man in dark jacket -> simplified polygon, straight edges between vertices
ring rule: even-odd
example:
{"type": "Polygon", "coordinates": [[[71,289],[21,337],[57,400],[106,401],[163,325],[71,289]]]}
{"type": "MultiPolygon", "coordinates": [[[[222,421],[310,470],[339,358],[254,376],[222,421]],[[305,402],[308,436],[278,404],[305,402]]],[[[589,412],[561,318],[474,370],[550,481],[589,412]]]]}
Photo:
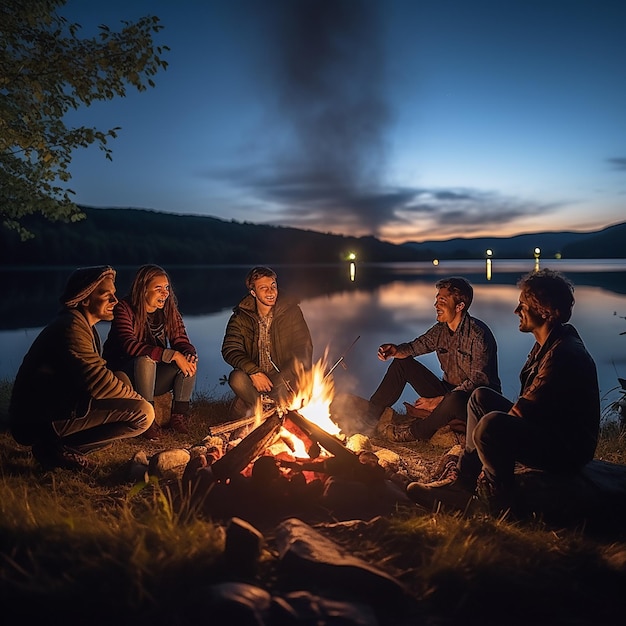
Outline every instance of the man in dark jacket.
{"type": "Polygon", "coordinates": [[[515,313],[519,316],[519,331],[533,334],[536,341],[520,374],[521,394],[514,403],[490,389],[482,387],[474,391],[469,400],[466,447],[447,479],[428,484],[411,483],[406,490],[411,499],[429,508],[439,501],[452,508],[465,509],[477,490],[495,514],[515,504],[515,463],[554,473],[573,474],[594,458],[599,433],[600,405],[596,366],[575,328],[568,323],[574,303],[573,288],[570,282],[558,272],[546,269],[526,275],[518,282],[521,292],[515,313]]]}
{"type": "Polygon", "coordinates": [[[298,369],[310,370],[312,366],[312,342],[310,332],[297,301],[283,296],[279,298],[276,273],[270,268],[259,266],[248,271],[245,283],[249,292],[234,309],[228,322],[222,346],[222,355],[225,361],[234,368],[229,377],[229,384],[239,401],[235,403],[232,417],[240,417],[254,413],[258,402],[265,404],[272,403],[287,404],[296,387],[298,369]]]}
{"type": "Polygon", "coordinates": [[[18,443],[32,447],[33,456],[43,468],[87,469],[91,464],[85,455],[118,439],[136,436],[148,429],[154,419],[154,408],[131,388],[130,382],[121,380],[107,366],[101,355],[101,341],[95,326],[101,320],[112,321],[114,306],[118,301],[115,295],[115,270],[108,266],[78,268],[69,278],[60,300],[62,308],[58,315],[36,338],[19,368],[13,387],[9,410],[11,433],[18,443]]]}

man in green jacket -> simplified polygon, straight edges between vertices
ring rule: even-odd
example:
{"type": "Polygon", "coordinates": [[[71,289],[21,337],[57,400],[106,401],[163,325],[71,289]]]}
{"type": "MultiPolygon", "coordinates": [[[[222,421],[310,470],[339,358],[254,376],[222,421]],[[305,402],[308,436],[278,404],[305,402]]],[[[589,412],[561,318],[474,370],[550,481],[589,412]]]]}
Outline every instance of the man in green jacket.
{"type": "Polygon", "coordinates": [[[11,433],[18,443],[32,447],[33,456],[44,469],[62,468],[75,470],[88,469],[93,465],[85,455],[115,440],[139,435],[149,428],[154,419],[154,408],[132,389],[129,381],[118,378],[107,366],[101,355],[101,340],[95,326],[100,321],[111,321],[117,298],[115,294],[115,270],[109,266],[77,268],[70,276],[60,300],[62,308],[57,317],[38,335],[22,362],[14,383],[9,410],[11,433]]]}
{"type": "Polygon", "coordinates": [[[295,299],[278,295],[277,275],[271,268],[259,266],[248,271],[245,283],[249,292],[234,309],[228,322],[222,346],[222,357],[233,368],[228,382],[236,397],[231,417],[237,418],[252,414],[258,403],[288,405],[291,394],[296,390],[298,367],[308,370],[312,368],[312,342],[310,332],[298,303],[295,299]]]}

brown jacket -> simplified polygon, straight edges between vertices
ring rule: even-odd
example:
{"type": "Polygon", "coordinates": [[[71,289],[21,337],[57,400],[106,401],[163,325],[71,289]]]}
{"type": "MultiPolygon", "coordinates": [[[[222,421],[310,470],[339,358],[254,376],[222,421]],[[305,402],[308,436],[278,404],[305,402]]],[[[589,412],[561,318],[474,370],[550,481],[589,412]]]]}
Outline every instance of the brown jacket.
{"type": "Polygon", "coordinates": [[[114,398],[142,399],[140,395],[124,384],[107,366],[101,355],[101,341],[96,328],[91,326],[81,311],[77,309],[64,309],[37,337],[22,362],[14,383],[9,411],[11,431],[15,439],[20,443],[28,446],[40,433],[48,430],[47,425],[56,420],[82,416],[88,411],[91,400],[114,398]]]}

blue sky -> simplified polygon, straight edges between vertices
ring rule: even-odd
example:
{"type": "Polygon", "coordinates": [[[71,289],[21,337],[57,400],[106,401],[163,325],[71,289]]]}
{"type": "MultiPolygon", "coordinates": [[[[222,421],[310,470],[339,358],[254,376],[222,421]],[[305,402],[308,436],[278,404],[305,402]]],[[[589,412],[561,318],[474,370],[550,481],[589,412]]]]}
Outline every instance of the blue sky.
{"type": "Polygon", "coordinates": [[[396,242],[468,236],[504,235],[551,230],[591,230],[626,220],[626,4],[621,0],[277,0],[70,0],[61,12],[89,35],[100,22],[119,29],[121,20],[134,20],[145,14],[157,15],[164,26],[156,42],[170,47],[167,70],[156,75],[156,88],[74,112],[67,121],[105,128],[121,126],[110,163],[96,147],[75,152],[70,183],[78,203],[98,207],[131,207],[296,227],[358,236],[369,235],[396,242]]]}

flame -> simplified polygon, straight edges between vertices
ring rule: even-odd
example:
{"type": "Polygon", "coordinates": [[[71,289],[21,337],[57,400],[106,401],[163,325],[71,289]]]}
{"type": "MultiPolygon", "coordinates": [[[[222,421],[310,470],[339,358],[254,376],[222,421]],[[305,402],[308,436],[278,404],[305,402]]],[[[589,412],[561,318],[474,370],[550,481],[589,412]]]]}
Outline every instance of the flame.
{"type": "Polygon", "coordinates": [[[326,376],[327,366],[327,350],[323,358],[313,365],[310,371],[306,371],[303,367],[299,367],[297,374],[297,392],[289,408],[296,411],[309,420],[332,435],[339,435],[341,431],[337,424],[330,418],[330,405],[334,396],[334,382],[332,376],[326,376]]]}

